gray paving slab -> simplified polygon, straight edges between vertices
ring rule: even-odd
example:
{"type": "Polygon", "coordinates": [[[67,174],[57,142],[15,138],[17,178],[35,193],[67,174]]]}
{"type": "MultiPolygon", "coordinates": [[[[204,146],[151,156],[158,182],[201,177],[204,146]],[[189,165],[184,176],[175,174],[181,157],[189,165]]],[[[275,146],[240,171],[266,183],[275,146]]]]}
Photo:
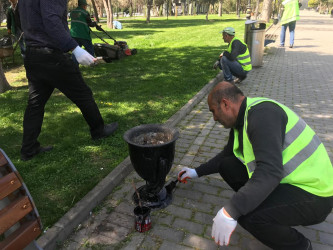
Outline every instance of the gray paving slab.
{"type": "MultiPolygon", "coordinates": [[[[174,201],[171,205],[164,209],[153,211],[151,215],[153,228],[149,231],[144,233],[137,233],[131,224],[134,220],[132,211],[135,206],[131,199],[131,191],[128,187],[133,179],[138,187],[142,180],[131,168],[129,161],[124,165],[127,170],[125,178],[119,177],[116,187],[104,200],[99,211],[88,216],[92,208],[83,211],[81,216],[74,216],[76,222],[80,218],[80,226],[70,224],[71,218],[65,216],[55,227],[50,229],[51,233],[46,233],[39,241],[47,249],[53,249],[56,241],[62,239],[62,243],[57,245],[59,249],[170,249],[268,249],[238,225],[231,239],[230,247],[218,247],[211,238],[211,221],[215,214],[232,195],[232,191],[221,179],[217,174],[196,179],[185,185],[178,185],[174,195],[174,201]],[[69,225],[74,229],[61,230],[69,225]],[[65,220],[70,220],[66,225],[65,220]],[[68,235],[69,230],[73,232],[68,235]]],[[[310,11],[301,11],[301,20],[297,22],[294,48],[278,48],[279,41],[269,45],[265,50],[263,67],[255,68],[240,87],[247,96],[263,96],[272,98],[285,104],[293,109],[314,128],[328,150],[331,160],[333,159],[333,61],[333,18],[310,11]]],[[[168,120],[168,124],[177,127],[180,132],[180,137],[176,145],[176,155],[173,166],[168,176],[168,180],[172,180],[180,169],[184,166],[192,167],[209,159],[222,149],[228,138],[228,131],[213,121],[208,109],[206,101],[207,94],[216,81],[208,84],[196,97],[195,101],[191,100],[182,110],[168,120]]],[[[333,249],[333,216],[332,212],[324,222],[310,227],[296,227],[312,241],[314,250],[333,249]]],[[[94,198],[93,206],[100,202],[102,198],[94,198]]],[[[81,207],[91,200],[87,199],[81,202],[81,207]]],[[[286,45],[290,37],[287,31],[286,45]]]]}

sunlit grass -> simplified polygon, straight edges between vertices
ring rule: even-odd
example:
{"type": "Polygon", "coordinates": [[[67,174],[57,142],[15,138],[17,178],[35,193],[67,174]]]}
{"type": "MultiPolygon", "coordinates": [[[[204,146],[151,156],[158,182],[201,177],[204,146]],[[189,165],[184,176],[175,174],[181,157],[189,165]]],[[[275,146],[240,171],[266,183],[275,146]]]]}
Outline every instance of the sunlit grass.
{"type": "MultiPolygon", "coordinates": [[[[4,63],[7,79],[14,88],[0,95],[0,146],[8,155],[21,174],[33,197],[41,216],[44,226],[51,226],[121,162],[128,156],[127,146],[122,137],[125,131],[137,125],[149,123],[163,123],[176,112],[218,73],[211,68],[220,52],[228,46],[222,42],[220,31],[227,26],[234,26],[239,37],[243,38],[244,20],[238,20],[235,15],[225,15],[221,18],[210,14],[208,23],[203,15],[191,17],[152,18],[151,24],[146,24],[145,19],[127,19],[122,21],[124,29],[107,31],[117,41],[127,41],[130,48],[136,48],[139,54],[108,64],[101,64],[94,67],[81,67],[84,78],[92,90],[106,124],[118,120],[119,128],[115,135],[101,141],[92,141],[89,134],[89,128],[77,107],[56,89],[45,107],[45,116],[41,134],[39,138],[42,145],[53,145],[54,149],[27,162],[20,161],[20,150],[22,135],[22,122],[28,96],[27,80],[20,56],[17,50],[14,64],[7,58],[4,63]]],[[[106,35],[99,31],[95,33],[107,40],[106,35]]],[[[94,44],[102,42],[92,35],[94,44]]],[[[102,28],[107,29],[104,23],[102,28]]]]}

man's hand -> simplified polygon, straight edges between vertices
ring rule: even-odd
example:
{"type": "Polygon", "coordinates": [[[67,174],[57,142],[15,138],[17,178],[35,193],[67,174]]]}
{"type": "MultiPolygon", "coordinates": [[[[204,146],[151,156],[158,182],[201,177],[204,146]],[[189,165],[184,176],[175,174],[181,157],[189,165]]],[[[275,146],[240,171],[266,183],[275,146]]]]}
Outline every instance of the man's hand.
{"type": "Polygon", "coordinates": [[[212,237],[218,245],[222,245],[221,246],[229,244],[231,235],[235,229],[237,225],[237,221],[230,217],[230,216],[223,208],[219,210],[219,211],[213,220],[212,235],[212,237]]]}
{"type": "Polygon", "coordinates": [[[178,174],[178,181],[182,182],[183,183],[187,183],[187,179],[193,179],[198,177],[197,173],[195,169],[187,168],[189,167],[184,167],[178,174]]]}
{"type": "Polygon", "coordinates": [[[83,49],[79,46],[78,46],[73,50],[72,54],[73,53],[76,59],[80,64],[88,66],[93,64],[94,63],[96,59],[85,50],[83,49]]]}
{"type": "Polygon", "coordinates": [[[213,68],[214,69],[216,70],[218,68],[220,61],[218,60],[214,63],[213,68]]]}

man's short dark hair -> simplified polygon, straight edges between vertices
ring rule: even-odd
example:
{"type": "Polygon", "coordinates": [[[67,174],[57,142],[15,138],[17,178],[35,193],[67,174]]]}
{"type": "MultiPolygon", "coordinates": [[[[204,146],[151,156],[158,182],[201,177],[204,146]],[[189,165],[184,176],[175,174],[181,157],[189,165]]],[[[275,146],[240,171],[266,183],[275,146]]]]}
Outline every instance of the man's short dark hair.
{"type": "Polygon", "coordinates": [[[219,88],[212,92],[212,100],[218,104],[220,104],[222,99],[225,98],[230,100],[233,102],[237,102],[239,98],[240,97],[245,95],[243,93],[235,84],[231,83],[223,87],[219,88]]]}

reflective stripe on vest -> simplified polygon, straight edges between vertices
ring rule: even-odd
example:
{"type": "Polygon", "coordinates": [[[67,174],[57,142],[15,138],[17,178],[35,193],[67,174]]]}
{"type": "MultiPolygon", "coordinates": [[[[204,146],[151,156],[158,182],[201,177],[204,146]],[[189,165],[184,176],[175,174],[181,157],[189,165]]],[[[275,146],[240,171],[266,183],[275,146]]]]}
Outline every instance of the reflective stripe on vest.
{"type": "Polygon", "coordinates": [[[234,37],[230,43],[229,43],[227,51],[230,53],[231,53],[232,49],[232,45],[233,41],[238,40],[247,47],[245,53],[242,54],[237,56],[236,60],[240,63],[244,71],[250,71],[252,68],[251,60],[249,51],[247,45],[241,40],[235,37],[234,37]]]}
{"type": "Polygon", "coordinates": [[[256,162],[251,143],[247,133],[247,125],[248,113],[251,108],[259,103],[268,101],[276,104],[283,109],[288,117],[288,122],[286,126],[285,139],[282,146],[283,172],[281,183],[286,183],[294,185],[316,195],[326,197],[333,195],[333,168],[325,148],[319,138],[311,128],[306,124],[304,120],[287,107],[273,100],[265,98],[247,98],[247,105],[244,117],[243,140],[243,153],[238,149],[239,141],[238,131],[234,129],[234,154],[247,168],[250,179],[256,167],[256,162]]]}

